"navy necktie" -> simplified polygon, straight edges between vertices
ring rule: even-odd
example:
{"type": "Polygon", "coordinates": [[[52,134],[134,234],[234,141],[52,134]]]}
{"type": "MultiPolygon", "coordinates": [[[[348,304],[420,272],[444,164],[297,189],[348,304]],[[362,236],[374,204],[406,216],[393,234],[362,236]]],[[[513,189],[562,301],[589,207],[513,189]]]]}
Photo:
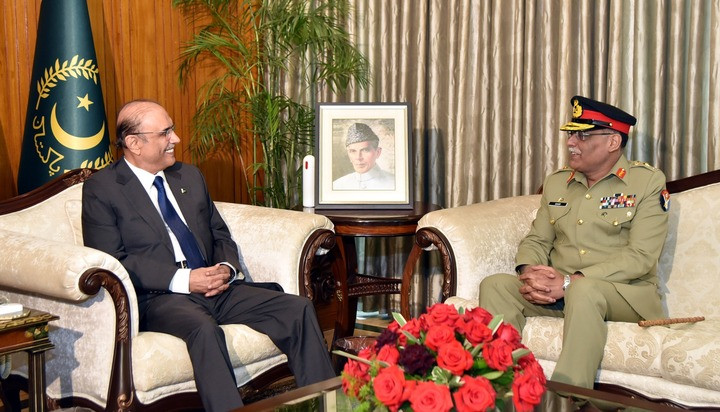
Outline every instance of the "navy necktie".
{"type": "Polygon", "coordinates": [[[164,220],[176,237],[188,263],[188,267],[192,269],[207,266],[196,240],[185,223],[182,220],[169,200],[166,194],[162,176],[156,176],[153,185],[157,188],[158,194],[158,202],[160,210],[164,220]]]}

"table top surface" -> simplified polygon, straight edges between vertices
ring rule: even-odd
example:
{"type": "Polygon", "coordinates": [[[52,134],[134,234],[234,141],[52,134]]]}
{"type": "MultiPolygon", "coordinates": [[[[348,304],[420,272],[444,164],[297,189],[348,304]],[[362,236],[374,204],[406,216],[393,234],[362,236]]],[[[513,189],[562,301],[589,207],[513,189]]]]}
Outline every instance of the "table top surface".
{"type": "Polygon", "coordinates": [[[22,313],[14,316],[10,316],[0,317],[0,332],[2,332],[28,326],[43,324],[55,320],[59,319],[58,316],[45,312],[25,307],[22,313]]]}
{"type": "MultiPolygon", "coordinates": [[[[340,376],[325,381],[283,393],[272,398],[265,399],[238,409],[243,412],[266,411],[301,411],[310,410],[326,412],[335,411],[353,411],[354,401],[344,395],[341,388],[342,382],[340,376]]],[[[540,404],[536,407],[535,411],[575,410],[585,404],[590,404],[602,410],[610,408],[632,411],[670,411],[674,409],[660,404],[637,398],[633,398],[617,394],[573,386],[557,382],[548,381],[547,390],[540,404]],[[557,394],[563,392],[563,397],[557,394]]]]}
{"type": "Polygon", "coordinates": [[[360,223],[365,222],[369,223],[376,222],[381,222],[386,224],[395,222],[400,223],[405,223],[411,221],[417,222],[423,216],[428,212],[441,209],[439,205],[432,204],[425,202],[415,202],[413,209],[315,209],[314,213],[326,216],[335,224],[347,222],[356,223],[360,223]]]}

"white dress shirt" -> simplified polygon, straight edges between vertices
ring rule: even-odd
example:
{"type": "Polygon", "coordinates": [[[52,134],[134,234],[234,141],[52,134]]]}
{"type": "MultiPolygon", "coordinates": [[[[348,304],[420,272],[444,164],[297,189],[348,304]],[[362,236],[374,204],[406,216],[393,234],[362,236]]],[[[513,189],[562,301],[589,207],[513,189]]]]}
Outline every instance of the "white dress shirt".
{"type": "MultiPolygon", "coordinates": [[[[153,185],[156,176],[161,176],[167,197],[186,226],[187,222],[168,184],[163,171],[161,171],[154,175],[132,164],[125,159],[123,159],[140,181],[141,185],[146,191],[151,201],[162,218],[162,214],[158,202],[158,193],[157,188],[153,185]]],[[[189,294],[189,280],[191,268],[179,268],[176,272],[171,281],[169,286],[169,290],[175,293],[189,294]]],[[[170,237],[176,261],[179,262],[186,260],[185,256],[175,235],[167,224],[168,223],[164,223],[170,237]]],[[[230,268],[231,274],[230,282],[234,281],[237,276],[237,272],[233,266],[227,262],[220,262],[230,268]]]]}

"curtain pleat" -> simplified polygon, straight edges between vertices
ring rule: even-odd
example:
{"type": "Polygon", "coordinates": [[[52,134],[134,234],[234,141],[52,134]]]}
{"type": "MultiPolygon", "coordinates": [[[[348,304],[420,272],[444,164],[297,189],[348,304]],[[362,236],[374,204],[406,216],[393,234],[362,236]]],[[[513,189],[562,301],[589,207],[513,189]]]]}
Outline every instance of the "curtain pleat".
{"type": "MultiPolygon", "coordinates": [[[[353,87],[345,95],[333,96],[322,90],[317,93],[319,101],[410,102],[412,111],[415,199],[450,207],[536,192],[546,175],[566,164],[567,154],[564,134],[557,129],[571,117],[570,98],[577,94],[608,102],[633,114],[638,120],[626,149],[627,158],[648,162],[663,170],[670,180],[720,168],[720,0],[351,0],[356,12],[347,25],[359,48],[367,55],[372,71],[372,83],[365,91],[353,87]]],[[[373,238],[366,243],[365,273],[399,276],[413,240],[373,238]]],[[[430,254],[418,271],[412,292],[416,311],[440,299],[438,259],[430,254]]],[[[396,311],[397,298],[386,304],[396,311]]]]}

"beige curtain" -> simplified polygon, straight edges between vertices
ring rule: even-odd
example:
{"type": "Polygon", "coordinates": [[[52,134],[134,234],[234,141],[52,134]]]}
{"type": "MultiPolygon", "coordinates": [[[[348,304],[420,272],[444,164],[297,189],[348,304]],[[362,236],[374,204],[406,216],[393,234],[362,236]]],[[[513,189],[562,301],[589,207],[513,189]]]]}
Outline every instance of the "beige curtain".
{"type": "MultiPolygon", "coordinates": [[[[664,170],[669,180],[720,168],[720,0],[379,0],[352,0],[356,13],[347,26],[371,63],[373,83],[367,90],[352,90],[345,96],[324,97],[328,100],[386,102],[408,101],[413,107],[415,198],[449,207],[536,192],[545,175],[566,164],[565,138],[557,128],[570,118],[570,97],[578,94],[605,101],[636,115],[639,123],[632,129],[626,153],[628,158],[648,162],[664,170]]],[[[373,274],[401,273],[410,245],[408,239],[385,242],[374,239],[366,243],[366,272],[373,274]]],[[[413,293],[417,311],[439,299],[438,269],[428,261],[415,277],[413,293]]],[[[397,310],[397,301],[391,301],[391,310],[397,310]]]]}

